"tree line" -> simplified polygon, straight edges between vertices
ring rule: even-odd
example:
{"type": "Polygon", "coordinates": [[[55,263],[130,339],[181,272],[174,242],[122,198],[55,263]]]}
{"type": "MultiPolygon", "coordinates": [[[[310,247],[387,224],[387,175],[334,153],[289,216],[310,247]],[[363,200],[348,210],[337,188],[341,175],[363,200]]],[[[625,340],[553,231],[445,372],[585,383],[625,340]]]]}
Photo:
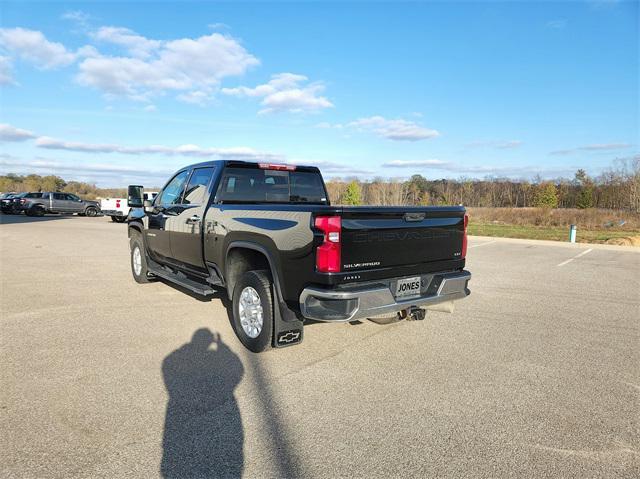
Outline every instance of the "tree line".
{"type": "MultiPolygon", "coordinates": [[[[539,178],[531,181],[502,178],[466,179],[446,179],[430,180],[418,174],[405,181],[378,178],[368,181],[356,179],[334,179],[326,183],[332,204],[357,205],[444,205],[459,204],[475,207],[533,207],[560,208],[601,208],[625,210],[640,212],[640,155],[630,159],[616,161],[614,165],[596,177],[591,177],[583,170],[579,169],[571,179],[561,178],[551,181],[545,181],[539,178]]],[[[101,197],[126,197],[126,188],[99,188],[94,184],[65,180],[58,176],[22,175],[8,174],[0,177],[0,192],[47,191],[64,191],[90,199],[101,197]]]]}
{"type": "Polygon", "coordinates": [[[376,178],[370,181],[363,181],[356,179],[335,179],[326,183],[332,203],[348,205],[444,205],[459,204],[475,207],[497,207],[600,208],[628,210],[640,213],[640,156],[634,158],[616,161],[614,165],[596,177],[591,177],[582,169],[578,170],[572,179],[562,178],[550,181],[538,178],[531,181],[502,178],[468,179],[447,179],[429,180],[418,174],[405,181],[376,178]]]}

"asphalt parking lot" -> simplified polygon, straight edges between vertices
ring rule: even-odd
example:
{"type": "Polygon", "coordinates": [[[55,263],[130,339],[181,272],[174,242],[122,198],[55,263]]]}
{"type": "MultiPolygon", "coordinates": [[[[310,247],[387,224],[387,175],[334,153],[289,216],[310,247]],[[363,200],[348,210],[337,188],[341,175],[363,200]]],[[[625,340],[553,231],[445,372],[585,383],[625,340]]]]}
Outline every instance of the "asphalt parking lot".
{"type": "Polygon", "coordinates": [[[111,223],[105,218],[57,217],[31,218],[6,216],[0,225],[1,317],[0,475],[4,477],[205,477],[225,476],[262,477],[637,477],[640,472],[640,249],[482,238],[471,238],[468,258],[472,295],[458,304],[454,314],[429,312],[425,321],[382,326],[373,323],[308,325],[302,345],[257,355],[245,351],[233,334],[222,299],[200,300],[162,282],[139,286],[131,278],[126,225],[111,223]]]}

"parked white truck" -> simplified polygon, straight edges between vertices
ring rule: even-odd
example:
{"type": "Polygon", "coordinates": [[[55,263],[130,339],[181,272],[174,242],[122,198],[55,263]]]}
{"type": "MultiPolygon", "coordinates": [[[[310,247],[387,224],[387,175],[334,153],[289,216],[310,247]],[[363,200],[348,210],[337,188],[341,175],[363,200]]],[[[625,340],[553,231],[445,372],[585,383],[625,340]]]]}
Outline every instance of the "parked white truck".
{"type": "MultiPolygon", "coordinates": [[[[100,208],[103,214],[110,217],[113,222],[121,223],[125,221],[131,208],[127,206],[127,198],[106,198],[100,200],[100,208]]],[[[144,192],[144,199],[153,201],[158,193],[156,192],[144,192]]]]}

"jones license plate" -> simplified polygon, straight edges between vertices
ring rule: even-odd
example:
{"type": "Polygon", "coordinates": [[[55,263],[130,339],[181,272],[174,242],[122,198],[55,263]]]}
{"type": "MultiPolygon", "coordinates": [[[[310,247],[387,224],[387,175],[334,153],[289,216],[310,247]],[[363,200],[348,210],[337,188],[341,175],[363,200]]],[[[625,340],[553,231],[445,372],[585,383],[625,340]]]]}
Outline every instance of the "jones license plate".
{"type": "Polygon", "coordinates": [[[421,277],[413,277],[411,278],[406,278],[398,280],[396,290],[395,296],[398,298],[399,297],[418,296],[420,294],[421,284],[421,277]]]}

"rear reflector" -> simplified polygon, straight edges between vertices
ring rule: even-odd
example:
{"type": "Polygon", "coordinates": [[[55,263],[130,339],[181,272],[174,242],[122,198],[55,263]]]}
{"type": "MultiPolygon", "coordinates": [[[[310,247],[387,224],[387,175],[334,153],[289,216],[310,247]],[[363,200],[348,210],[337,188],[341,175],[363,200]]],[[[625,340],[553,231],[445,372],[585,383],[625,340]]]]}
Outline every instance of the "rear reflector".
{"type": "Polygon", "coordinates": [[[341,216],[323,216],[315,218],[315,227],[322,231],[324,235],[324,242],[316,249],[316,267],[317,271],[327,273],[340,272],[341,268],[340,262],[341,260],[341,216]]]}
{"type": "Polygon", "coordinates": [[[297,165],[278,164],[264,163],[259,163],[259,167],[262,169],[267,169],[285,171],[295,171],[297,167],[295,166],[297,165]]]}
{"type": "Polygon", "coordinates": [[[469,220],[468,214],[464,214],[464,218],[463,235],[461,256],[463,259],[466,258],[468,240],[467,236],[468,218],[469,220]]]}

